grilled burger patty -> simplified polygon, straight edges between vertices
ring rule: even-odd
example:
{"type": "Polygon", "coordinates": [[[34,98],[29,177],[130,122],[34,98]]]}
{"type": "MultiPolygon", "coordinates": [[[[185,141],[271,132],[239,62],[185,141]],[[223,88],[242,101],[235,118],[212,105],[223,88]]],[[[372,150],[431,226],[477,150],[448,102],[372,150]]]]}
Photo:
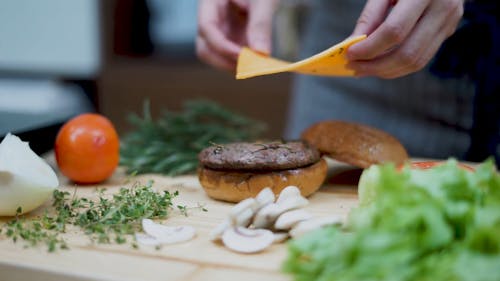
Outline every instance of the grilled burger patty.
{"type": "Polygon", "coordinates": [[[302,167],[310,165],[320,160],[320,154],[317,149],[301,141],[283,143],[279,142],[257,143],[234,143],[219,145],[214,145],[203,150],[199,155],[199,161],[203,166],[211,169],[226,170],[252,170],[256,171],[263,170],[282,170],[302,167]]]}

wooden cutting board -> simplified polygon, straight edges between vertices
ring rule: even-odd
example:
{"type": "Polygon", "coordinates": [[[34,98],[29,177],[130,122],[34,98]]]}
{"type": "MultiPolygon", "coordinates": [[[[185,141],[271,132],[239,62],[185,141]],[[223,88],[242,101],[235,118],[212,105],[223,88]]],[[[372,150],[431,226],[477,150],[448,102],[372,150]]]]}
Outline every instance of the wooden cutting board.
{"type": "MultiPolygon", "coordinates": [[[[161,222],[167,225],[193,225],[197,231],[196,238],[186,243],[164,246],[158,250],[150,246],[141,246],[135,250],[129,245],[112,245],[92,244],[84,234],[74,231],[64,236],[70,246],[70,250],[61,250],[54,253],[48,253],[45,247],[31,248],[24,248],[22,242],[14,243],[4,237],[0,238],[0,281],[47,280],[183,280],[187,281],[204,280],[229,280],[234,281],[257,280],[261,281],[272,280],[291,280],[290,276],[283,274],[280,268],[287,254],[285,243],[275,245],[263,252],[249,255],[232,252],[219,243],[210,242],[207,234],[226,217],[233,204],[218,202],[207,197],[195,176],[185,176],[172,178],[154,175],[141,175],[133,180],[145,183],[152,178],[156,190],[180,191],[180,195],[176,198],[175,203],[190,206],[203,205],[209,210],[205,212],[194,209],[189,211],[187,218],[175,210],[168,219],[161,222]]],[[[352,168],[332,161],[330,179],[319,191],[309,198],[310,202],[306,209],[316,216],[335,214],[346,216],[351,208],[357,204],[357,191],[351,175],[345,176],[352,168]]],[[[125,184],[125,176],[118,171],[107,183],[97,186],[107,188],[110,193],[117,191],[119,187],[131,186],[131,183],[125,184]]],[[[60,188],[83,196],[90,197],[95,195],[95,186],[77,187],[63,180],[60,188]]],[[[41,207],[33,215],[42,213],[45,207],[41,207]]],[[[1,224],[8,219],[0,219],[1,224]]]]}

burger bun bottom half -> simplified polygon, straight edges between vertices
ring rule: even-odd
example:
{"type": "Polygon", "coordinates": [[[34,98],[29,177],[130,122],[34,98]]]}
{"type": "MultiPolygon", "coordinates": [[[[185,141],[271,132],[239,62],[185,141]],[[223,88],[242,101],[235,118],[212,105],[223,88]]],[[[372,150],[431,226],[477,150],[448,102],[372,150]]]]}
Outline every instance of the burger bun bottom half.
{"type": "Polygon", "coordinates": [[[204,167],[198,168],[198,175],[200,182],[208,196],[216,199],[231,202],[237,202],[250,197],[255,197],[263,188],[267,187],[271,188],[274,193],[278,194],[286,187],[292,185],[299,187],[302,195],[307,197],[317,191],[324,181],[327,174],[327,165],[326,160],[322,159],[317,162],[309,166],[284,170],[274,171],[228,171],[216,170],[204,167]]]}

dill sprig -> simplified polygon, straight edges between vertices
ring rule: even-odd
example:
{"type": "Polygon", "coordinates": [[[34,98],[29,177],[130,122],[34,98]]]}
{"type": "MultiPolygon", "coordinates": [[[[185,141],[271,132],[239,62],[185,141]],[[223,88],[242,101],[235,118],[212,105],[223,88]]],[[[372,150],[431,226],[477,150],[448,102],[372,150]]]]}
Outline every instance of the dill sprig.
{"type": "MultiPolygon", "coordinates": [[[[120,188],[118,192],[110,196],[102,189],[97,190],[97,200],[77,196],[67,191],[55,190],[53,194],[53,215],[46,211],[42,216],[31,219],[18,215],[12,220],[3,225],[0,231],[15,242],[22,240],[26,242],[25,247],[45,244],[50,252],[60,249],[67,249],[68,245],[60,235],[67,231],[68,226],[74,226],[80,229],[89,237],[92,242],[103,243],[115,243],[122,244],[127,242],[133,234],[141,230],[141,222],[143,218],[156,219],[165,219],[176,206],[182,215],[187,215],[188,207],[180,205],[174,205],[172,200],[179,195],[177,191],[171,193],[167,191],[157,192],[152,189],[153,182],[149,181],[146,185],[135,184],[130,188],[120,188]]],[[[21,214],[20,207],[16,213],[21,214]]],[[[132,238],[132,246],[136,246],[132,238]]],[[[200,206],[203,211],[207,210],[200,206]]]]}
{"type": "Polygon", "coordinates": [[[238,141],[251,141],[257,139],[264,130],[265,126],[261,123],[230,111],[213,102],[200,100],[185,102],[182,112],[175,112],[167,111],[156,121],[151,117],[149,103],[145,103],[143,116],[132,115],[129,120],[137,129],[124,137],[121,146],[121,164],[127,168],[128,172],[147,173],[158,173],[172,176],[194,172],[198,165],[198,153],[203,149],[213,143],[221,144],[238,141]]]}

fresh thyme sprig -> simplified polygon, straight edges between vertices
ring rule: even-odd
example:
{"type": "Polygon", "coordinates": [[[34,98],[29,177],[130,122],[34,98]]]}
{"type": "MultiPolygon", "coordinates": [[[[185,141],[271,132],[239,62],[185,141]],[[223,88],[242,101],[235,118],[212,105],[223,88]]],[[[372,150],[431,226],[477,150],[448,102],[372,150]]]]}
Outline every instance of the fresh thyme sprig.
{"type": "Polygon", "coordinates": [[[176,175],[194,172],[198,164],[197,154],[211,143],[221,144],[238,141],[249,141],[257,139],[264,130],[265,126],[258,122],[230,111],[213,102],[205,101],[190,101],[185,104],[182,112],[165,112],[163,116],[156,121],[151,117],[149,104],[145,102],[143,117],[132,115],[129,120],[137,129],[124,137],[121,146],[121,164],[127,168],[129,172],[148,173],[159,173],[167,175],[176,175]]]}
{"type": "Polygon", "coordinates": [[[59,237],[58,232],[57,224],[55,224],[54,219],[46,213],[38,219],[32,220],[28,220],[18,215],[23,212],[20,207],[17,210],[15,219],[8,222],[0,229],[2,234],[4,231],[6,236],[10,238],[15,242],[19,240],[23,240],[28,243],[24,246],[26,247],[35,246],[41,243],[46,244],[49,252],[54,252],[57,248],[64,249],[68,249],[67,245],[65,241],[59,237]]]}
{"type": "Polygon", "coordinates": [[[179,210],[181,214],[187,217],[188,215],[189,210],[195,209],[200,210],[204,212],[205,212],[209,211],[205,208],[205,206],[199,203],[197,203],[197,206],[192,207],[188,207],[184,205],[185,206],[179,205],[177,205],[177,207],[179,210]]]}
{"type": "MultiPolygon", "coordinates": [[[[115,194],[108,196],[102,188],[97,191],[97,200],[77,196],[67,191],[55,190],[53,194],[53,205],[54,211],[52,216],[47,210],[42,216],[32,219],[28,219],[18,215],[12,220],[3,225],[0,232],[10,238],[15,242],[21,240],[26,242],[26,247],[46,243],[49,253],[58,249],[68,249],[67,243],[60,235],[66,232],[68,226],[75,226],[81,229],[93,242],[102,243],[115,243],[122,244],[127,242],[130,236],[141,229],[140,223],[143,218],[158,219],[165,219],[174,208],[173,199],[178,196],[178,191],[171,193],[167,191],[157,192],[152,189],[153,182],[149,181],[146,185],[135,184],[130,188],[122,188],[115,194]]],[[[175,205],[180,213],[187,216],[188,207],[181,205],[175,205]]],[[[206,211],[205,207],[198,205],[201,210],[206,211]]],[[[19,215],[22,209],[17,209],[19,215]]]]}

